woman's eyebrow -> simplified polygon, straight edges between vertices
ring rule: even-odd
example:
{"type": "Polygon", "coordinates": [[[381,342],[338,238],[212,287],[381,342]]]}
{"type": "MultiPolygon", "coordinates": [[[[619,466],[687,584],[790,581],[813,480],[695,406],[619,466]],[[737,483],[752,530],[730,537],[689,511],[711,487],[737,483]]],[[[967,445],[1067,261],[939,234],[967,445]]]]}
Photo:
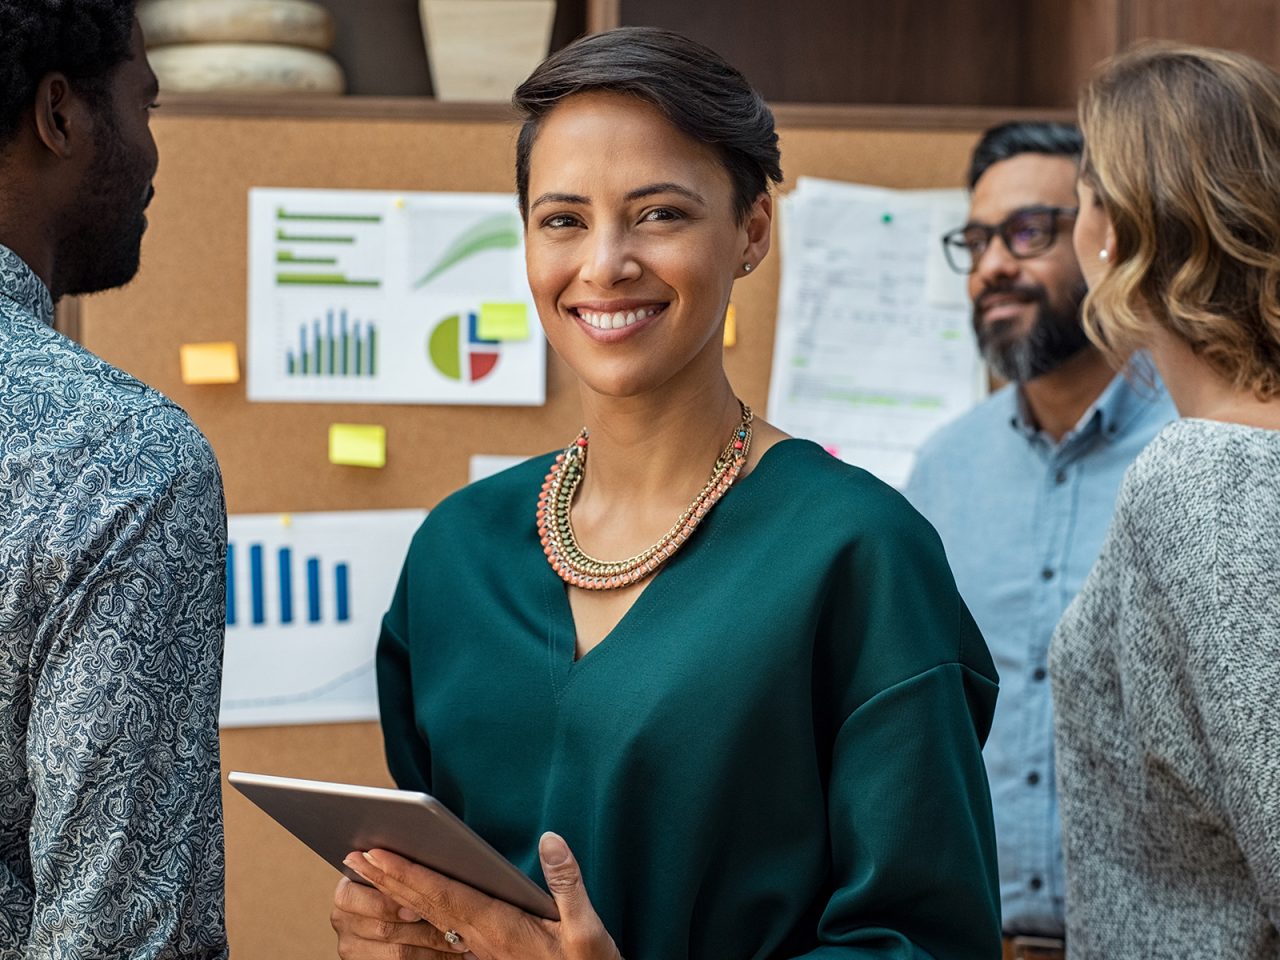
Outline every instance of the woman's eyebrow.
{"type": "MultiPolygon", "coordinates": [[[[627,193],[624,198],[624,202],[631,202],[651,196],[666,193],[674,193],[699,204],[706,205],[706,200],[694,190],[674,182],[659,182],[636,188],[627,193]]],[[[591,206],[590,198],[580,195],[567,193],[549,192],[538,197],[530,206],[531,210],[548,203],[560,203],[574,205],[591,206]]]]}
{"type": "Polygon", "coordinates": [[[702,205],[706,205],[706,201],[701,195],[689,188],[674,182],[662,182],[643,186],[631,191],[626,195],[625,200],[630,202],[657,194],[666,193],[675,193],[702,205]]]}
{"type": "Polygon", "coordinates": [[[590,202],[589,198],[579,195],[564,193],[545,193],[536,199],[530,206],[531,210],[541,205],[548,203],[559,203],[590,206],[590,202]]]}

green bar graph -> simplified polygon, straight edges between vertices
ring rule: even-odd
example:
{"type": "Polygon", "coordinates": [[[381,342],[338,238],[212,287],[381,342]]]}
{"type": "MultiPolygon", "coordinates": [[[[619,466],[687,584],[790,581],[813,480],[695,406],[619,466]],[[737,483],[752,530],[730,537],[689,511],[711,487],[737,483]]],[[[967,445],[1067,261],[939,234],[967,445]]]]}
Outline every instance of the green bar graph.
{"type": "Polygon", "coordinates": [[[351,223],[381,223],[383,219],[381,215],[371,214],[306,213],[299,213],[291,212],[283,208],[277,208],[276,219],[281,221],[326,222],[351,223]]]}
{"type": "Polygon", "coordinates": [[[276,210],[276,283],[278,287],[381,288],[380,270],[370,266],[365,246],[381,233],[384,216],[370,213],[298,212],[280,206],[276,210]]]}
{"type": "Polygon", "coordinates": [[[286,375],[291,377],[370,378],[377,376],[378,336],[377,325],[372,321],[356,320],[352,324],[346,309],[329,309],[323,317],[300,325],[297,349],[287,350],[285,360],[286,375]]]}
{"type": "Polygon", "coordinates": [[[329,265],[336,265],[339,260],[335,257],[309,256],[299,256],[287,251],[278,251],[276,258],[277,263],[284,264],[329,265]]]}
{"type": "Polygon", "coordinates": [[[381,281],[366,279],[353,279],[341,274],[310,274],[278,273],[277,278],[278,285],[335,286],[344,286],[377,288],[381,286],[381,281]]]}
{"type": "Polygon", "coordinates": [[[354,244],[356,240],[355,236],[345,235],[325,235],[315,234],[309,235],[291,234],[283,230],[277,230],[276,241],[290,243],[319,243],[342,244],[354,244]]]}

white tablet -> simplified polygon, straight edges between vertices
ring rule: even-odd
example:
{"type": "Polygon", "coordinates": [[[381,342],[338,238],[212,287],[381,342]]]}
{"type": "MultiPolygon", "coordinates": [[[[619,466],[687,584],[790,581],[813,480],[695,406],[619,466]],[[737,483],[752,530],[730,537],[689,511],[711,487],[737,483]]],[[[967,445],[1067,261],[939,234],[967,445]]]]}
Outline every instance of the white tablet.
{"type": "Polygon", "coordinates": [[[355,882],[365,882],[342,864],[350,852],[386,849],[540,917],[558,921],[558,909],[549,894],[513,865],[436,799],[422,793],[231,771],[227,779],[237,789],[320,856],[355,882]]]}

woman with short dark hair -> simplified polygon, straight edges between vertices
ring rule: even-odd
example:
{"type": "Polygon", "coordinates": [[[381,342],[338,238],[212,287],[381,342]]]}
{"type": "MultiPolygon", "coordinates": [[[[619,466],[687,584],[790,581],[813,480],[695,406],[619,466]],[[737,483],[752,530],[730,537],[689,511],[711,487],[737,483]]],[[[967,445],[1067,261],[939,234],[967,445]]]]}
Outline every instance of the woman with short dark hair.
{"type": "Polygon", "coordinates": [[[872,477],[761,421],[736,397],[723,368],[723,321],[735,281],[757,268],[769,249],[779,154],[770,111],[741,75],[710,51],[665,31],[631,28],[586,38],[548,59],[515,94],[526,119],[518,145],[517,175],[531,289],[549,342],[578,379],[585,426],[562,453],[541,457],[450,496],[417,534],[379,643],[379,688],[390,769],[400,785],[435,794],[528,874],[544,873],[562,919],[545,922],[381,850],[347,861],[378,889],[342,883],[333,916],[344,957],[431,957],[467,952],[483,960],[734,960],[801,957],[994,959],[1000,950],[994,839],[981,747],[991,718],[997,678],[983,641],[956,591],[938,537],[899,495],[872,477]]]}

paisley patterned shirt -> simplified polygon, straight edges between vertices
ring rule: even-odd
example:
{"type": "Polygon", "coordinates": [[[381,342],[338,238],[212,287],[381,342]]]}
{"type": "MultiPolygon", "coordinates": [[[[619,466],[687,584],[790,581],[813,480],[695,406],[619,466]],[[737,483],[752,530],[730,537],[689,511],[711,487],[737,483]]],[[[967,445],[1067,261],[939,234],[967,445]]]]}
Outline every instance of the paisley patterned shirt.
{"type": "Polygon", "coordinates": [[[182,411],[162,396],[53,331],[50,293],[20,258],[0,245],[0,960],[225,958],[223,846],[217,736],[224,601],[225,512],[219,470],[208,444],[182,411]]]}

